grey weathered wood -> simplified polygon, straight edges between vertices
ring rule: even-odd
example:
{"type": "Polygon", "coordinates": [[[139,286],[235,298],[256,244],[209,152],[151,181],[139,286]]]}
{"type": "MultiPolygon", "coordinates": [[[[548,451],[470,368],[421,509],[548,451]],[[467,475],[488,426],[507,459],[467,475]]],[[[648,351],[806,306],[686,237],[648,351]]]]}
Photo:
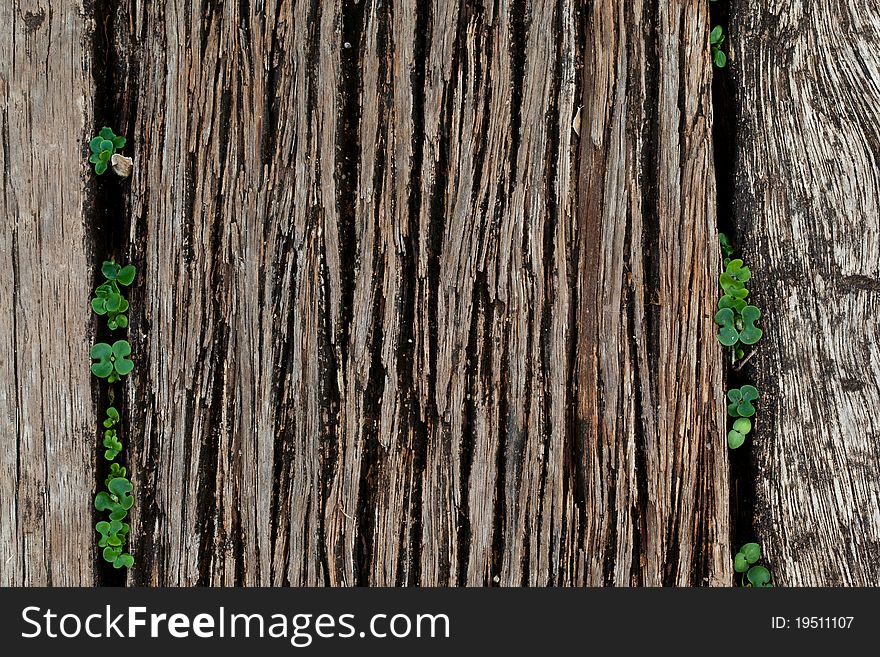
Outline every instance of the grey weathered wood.
{"type": "Polygon", "coordinates": [[[880,6],[876,1],[801,3],[772,0],[760,3],[739,3],[733,33],[739,114],[736,211],[746,258],[754,274],[755,300],[764,312],[764,335],[753,367],[762,395],[756,423],[754,466],[756,478],[756,527],[778,583],[785,585],[880,585],[880,429],[877,412],[880,403],[880,334],[876,310],[880,296],[880,61],[880,6]]]}
{"type": "Polygon", "coordinates": [[[597,2],[591,11],[568,1],[486,4],[365,1],[361,3],[233,3],[190,10],[182,1],[159,8],[130,1],[116,23],[133,28],[118,40],[131,55],[133,139],[138,167],[131,184],[132,255],[143,271],[143,297],[133,299],[140,368],[131,381],[134,479],[141,502],[136,512],[137,584],[597,584],[726,583],[729,579],[727,477],[720,416],[721,372],[711,319],[717,261],[711,157],[707,9],[700,3],[674,2],[651,13],[642,3],[597,2]],[[581,140],[570,127],[581,104],[581,140]]]}
{"type": "Polygon", "coordinates": [[[97,423],[92,405],[88,354],[92,325],[88,302],[93,272],[86,236],[83,144],[92,123],[90,24],[79,3],[63,0],[51,3],[15,1],[0,5],[0,160],[3,176],[0,197],[0,457],[0,585],[91,585],[94,580],[94,548],[91,501],[95,485],[97,423]]]}

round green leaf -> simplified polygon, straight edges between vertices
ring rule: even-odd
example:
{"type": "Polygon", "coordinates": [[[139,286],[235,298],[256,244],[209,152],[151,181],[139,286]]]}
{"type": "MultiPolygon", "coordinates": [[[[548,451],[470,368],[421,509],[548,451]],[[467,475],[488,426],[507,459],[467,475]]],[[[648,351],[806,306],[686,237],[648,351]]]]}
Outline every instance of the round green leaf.
{"type": "Polygon", "coordinates": [[[112,140],[115,136],[115,132],[109,127],[104,125],[98,135],[104,140],[112,140]]]}
{"type": "Polygon", "coordinates": [[[735,572],[741,573],[745,573],[749,569],[749,565],[744,555],[740,552],[735,555],[734,566],[735,572]]]}
{"type": "Polygon", "coordinates": [[[107,312],[104,299],[96,297],[91,300],[91,307],[95,313],[102,316],[106,314],[107,312]]]}
{"type": "Polygon", "coordinates": [[[769,570],[762,566],[752,566],[747,573],[747,578],[754,587],[764,587],[769,584],[771,577],[769,570]]]}
{"type": "Polygon", "coordinates": [[[752,428],[751,421],[747,418],[742,417],[733,422],[733,430],[742,434],[746,435],[750,432],[752,428]]]}
{"type": "Polygon", "coordinates": [[[126,328],[128,325],[128,321],[126,316],[124,315],[118,315],[116,318],[116,323],[119,329],[120,328],[126,328]]]}
{"type": "Polygon", "coordinates": [[[123,136],[114,136],[111,140],[114,146],[117,150],[121,149],[125,146],[126,142],[126,138],[123,136]]]}
{"type": "Polygon", "coordinates": [[[127,265],[120,270],[117,279],[120,284],[127,286],[131,284],[135,278],[136,270],[133,265],[127,265]]]}
{"type": "Polygon", "coordinates": [[[112,351],[114,355],[117,359],[125,357],[131,354],[131,346],[127,341],[123,340],[119,340],[114,343],[112,347],[112,351]]]}
{"type": "Polygon", "coordinates": [[[711,30],[710,35],[710,43],[714,44],[719,42],[722,37],[723,31],[722,26],[718,25],[711,30]]]}
{"type": "Polygon", "coordinates": [[[124,553],[115,558],[113,564],[114,568],[131,568],[134,564],[134,560],[131,554],[124,553]]]}
{"type": "Polygon", "coordinates": [[[102,151],[99,155],[100,160],[106,167],[106,163],[111,159],[112,155],[113,154],[109,151],[102,151]]]}
{"type": "Polygon", "coordinates": [[[120,306],[122,297],[119,293],[111,292],[108,297],[105,304],[106,310],[109,312],[117,312],[120,306]]]}
{"type": "MultiPolygon", "coordinates": [[[[120,270],[120,266],[112,261],[103,261],[101,269],[102,275],[107,279],[111,281],[116,279],[120,270]]],[[[112,286],[106,283],[102,285],[106,287],[108,293],[112,290],[112,286]]]]}
{"type": "Polygon", "coordinates": [[[95,172],[99,175],[103,175],[106,171],[108,167],[106,162],[101,161],[95,164],[95,172]]]}
{"type": "Polygon", "coordinates": [[[743,555],[749,564],[755,564],[761,557],[761,551],[759,543],[745,543],[740,550],[743,555]]]}
{"type": "Polygon", "coordinates": [[[721,49],[716,49],[713,54],[713,60],[715,64],[719,68],[725,68],[727,62],[727,58],[725,53],[721,49]]]}
{"type": "Polygon", "coordinates": [[[104,138],[97,136],[90,140],[89,145],[91,152],[95,154],[99,153],[101,149],[100,146],[104,138]]]}
{"type": "Polygon", "coordinates": [[[745,437],[744,435],[736,431],[730,431],[728,434],[728,445],[730,449],[737,449],[744,443],[745,437]]]}
{"type": "Polygon", "coordinates": [[[104,139],[100,144],[100,149],[101,153],[108,153],[112,155],[115,149],[114,145],[112,141],[108,139],[104,139]]]}

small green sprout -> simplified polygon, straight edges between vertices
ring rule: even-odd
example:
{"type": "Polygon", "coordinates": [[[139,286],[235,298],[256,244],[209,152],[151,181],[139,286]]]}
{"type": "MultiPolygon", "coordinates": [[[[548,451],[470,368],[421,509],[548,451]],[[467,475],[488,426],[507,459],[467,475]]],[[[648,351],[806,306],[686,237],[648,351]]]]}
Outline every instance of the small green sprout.
{"type": "MultiPolygon", "coordinates": [[[[751,273],[741,259],[724,258],[724,269],[719,278],[719,283],[723,293],[718,302],[718,309],[713,319],[719,327],[718,340],[724,347],[730,347],[734,361],[745,356],[741,345],[755,345],[761,338],[764,332],[754,324],[761,316],[760,309],[747,303],[749,292],[745,285],[751,278],[751,273]]],[[[721,248],[725,254],[733,252],[732,246],[724,235],[721,248]]]]}
{"type": "Polygon", "coordinates": [[[732,430],[728,434],[728,445],[730,449],[736,449],[744,443],[746,436],[750,433],[752,428],[751,421],[747,418],[739,418],[734,422],[732,430]]]}
{"type": "Polygon", "coordinates": [[[722,254],[724,258],[723,266],[726,268],[730,260],[730,256],[734,253],[734,249],[730,240],[725,233],[719,233],[719,238],[722,254]]]}
{"type": "Polygon", "coordinates": [[[105,486],[109,486],[110,481],[115,478],[125,478],[127,473],[126,468],[115,462],[111,464],[110,474],[105,481],[105,486]]]}
{"type": "Polygon", "coordinates": [[[132,483],[123,477],[111,478],[107,485],[108,491],[99,492],[96,496],[94,504],[98,511],[110,511],[110,520],[123,520],[126,516],[128,511],[133,504],[134,499],[130,494],[133,489],[132,483]]]}
{"type": "Polygon", "coordinates": [[[746,543],[735,556],[734,561],[734,570],[741,575],[741,583],[744,587],[751,588],[769,588],[773,586],[771,582],[771,574],[767,568],[756,563],[761,559],[761,552],[760,545],[756,543],[746,543]]]}
{"type": "Polygon", "coordinates": [[[94,375],[100,378],[105,378],[112,384],[131,372],[134,366],[133,362],[127,358],[131,353],[130,344],[124,340],[118,340],[112,346],[106,343],[97,343],[91,348],[90,357],[98,362],[91,364],[91,370],[94,375]]]}
{"type": "Polygon", "coordinates": [[[120,285],[127,287],[131,285],[136,275],[136,268],[132,265],[127,265],[123,267],[111,261],[105,261],[102,266],[102,273],[107,280],[96,288],[95,295],[91,301],[91,306],[94,312],[101,316],[107,315],[109,329],[114,330],[128,327],[128,320],[125,314],[129,308],[129,304],[121,292],[120,285]]]}
{"type": "Polygon", "coordinates": [[[110,127],[105,126],[101,130],[98,135],[91,139],[89,143],[91,154],[89,160],[94,166],[97,175],[101,175],[106,172],[112,157],[117,151],[125,146],[127,139],[123,136],[117,136],[110,127]]]}
{"type": "Polygon", "coordinates": [[[725,40],[725,36],[721,25],[717,25],[712,30],[710,34],[710,43],[712,60],[717,68],[724,68],[727,63],[727,57],[721,48],[721,46],[725,40]]]}
{"type": "Polygon", "coordinates": [[[735,388],[728,391],[727,397],[730,402],[727,407],[728,413],[732,418],[747,417],[752,417],[755,413],[755,406],[751,403],[758,399],[759,395],[757,388],[751,385],[745,385],[739,388],[735,388]]]}

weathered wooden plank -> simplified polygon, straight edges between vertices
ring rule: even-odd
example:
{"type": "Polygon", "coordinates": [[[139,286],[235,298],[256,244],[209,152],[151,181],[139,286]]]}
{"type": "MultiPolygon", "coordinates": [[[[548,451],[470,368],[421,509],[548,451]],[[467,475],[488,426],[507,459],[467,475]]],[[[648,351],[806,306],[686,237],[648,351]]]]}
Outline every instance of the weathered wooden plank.
{"type": "Polygon", "coordinates": [[[598,584],[723,583],[729,579],[727,478],[719,409],[720,372],[711,319],[716,259],[705,7],[678,1],[664,7],[597,2],[589,9],[572,2],[300,2],[149,5],[132,0],[116,16],[117,40],[126,76],[137,166],[130,192],[132,256],[143,272],[142,297],[133,297],[132,332],[140,367],[130,379],[133,478],[138,492],[135,584],[598,584]],[[580,104],[582,140],[570,127],[580,104]]]}
{"type": "Polygon", "coordinates": [[[880,288],[880,178],[877,161],[880,156],[880,6],[875,2],[793,3],[773,0],[737,5],[732,34],[739,118],[736,211],[744,254],[752,270],[757,305],[763,310],[764,337],[752,368],[762,396],[756,423],[753,464],[756,478],[756,527],[778,583],[785,585],[880,585],[880,446],[877,409],[880,404],[880,342],[876,310],[880,288]]]}
{"type": "Polygon", "coordinates": [[[0,585],[90,585],[95,581],[92,500],[95,484],[97,422],[91,396],[88,352],[93,334],[89,298],[93,269],[86,232],[85,159],[81,151],[92,127],[90,20],[79,3],[63,0],[50,4],[23,0],[0,5],[0,133],[0,160],[3,176],[0,197],[0,394],[0,585]]]}
{"type": "Polygon", "coordinates": [[[584,531],[584,581],[593,584],[726,584],[730,578],[726,452],[720,440],[722,421],[717,402],[721,394],[721,371],[712,318],[716,285],[713,274],[717,261],[713,167],[711,157],[710,69],[706,57],[707,8],[701,3],[659,3],[650,11],[641,3],[596,2],[588,24],[585,68],[585,117],[581,145],[580,219],[576,375],[578,394],[578,447],[587,459],[582,481],[586,520],[584,531]]]}

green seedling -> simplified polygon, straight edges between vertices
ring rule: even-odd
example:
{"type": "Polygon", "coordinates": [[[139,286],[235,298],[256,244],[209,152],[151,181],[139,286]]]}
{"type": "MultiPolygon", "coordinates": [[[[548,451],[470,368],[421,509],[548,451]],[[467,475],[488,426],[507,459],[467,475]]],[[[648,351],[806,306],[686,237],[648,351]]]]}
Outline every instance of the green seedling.
{"type": "Polygon", "coordinates": [[[724,259],[722,265],[726,268],[730,260],[730,256],[734,253],[734,249],[730,240],[725,233],[719,233],[719,240],[722,253],[724,259]]]}
{"type": "Polygon", "coordinates": [[[741,575],[741,584],[746,587],[751,588],[768,588],[773,586],[771,582],[771,574],[767,568],[756,563],[761,559],[761,550],[759,544],[755,543],[746,543],[735,556],[734,561],[734,570],[741,575]]]}
{"type": "Polygon", "coordinates": [[[97,175],[103,175],[106,171],[110,163],[112,157],[117,151],[125,146],[126,141],[126,137],[116,135],[111,128],[105,126],[101,130],[98,135],[92,138],[89,143],[91,154],[89,160],[94,166],[95,171],[97,175]]]}
{"type": "Polygon", "coordinates": [[[757,388],[751,385],[745,385],[738,389],[735,388],[728,391],[727,396],[729,403],[727,409],[730,416],[734,418],[746,418],[755,415],[755,406],[751,403],[758,399],[759,395],[757,388]]]}
{"type": "Polygon", "coordinates": [[[108,328],[113,330],[128,327],[128,320],[125,314],[129,308],[129,304],[121,292],[120,286],[130,286],[136,276],[136,268],[131,265],[121,266],[111,261],[105,261],[102,266],[102,273],[107,280],[96,288],[94,296],[91,301],[92,311],[101,316],[108,316],[108,328]]]}
{"type": "MultiPolygon", "coordinates": [[[[721,344],[730,348],[734,361],[745,356],[741,345],[752,345],[758,342],[763,334],[762,330],[754,324],[762,315],[757,307],[749,305],[747,301],[749,292],[745,285],[751,278],[751,273],[741,259],[724,258],[724,269],[719,278],[719,284],[723,292],[718,302],[718,309],[713,319],[719,327],[718,339],[721,344]]],[[[721,242],[724,254],[732,253],[733,249],[725,235],[721,242]]]]}
{"type": "Polygon", "coordinates": [[[717,68],[724,68],[727,63],[727,57],[721,48],[721,46],[725,39],[722,26],[718,25],[712,29],[710,35],[710,43],[712,60],[717,68]]]}
{"type": "Polygon", "coordinates": [[[112,463],[109,476],[105,480],[105,486],[109,486],[110,481],[115,478],[126,478],[127,471],[125,467],[121,466],[117,463],[112,463]]]}
{"type": "Polygon", "coordinates": [[[110,345],[106,343],[98,343],[93,346],[90,352],[91,358],[97,361],[91,365],[91,371],[97,377],[107,379],[108,383],[113,383],[132,371],[134,364],[128,357],[131,353],[130,344],[124,340],[119,340],[110,345]]]}
{"type": "Polygon", "coordinates": [[[109,480],[107,485],[108,491],[102,491],[97,494],[95,498],[95,508],[99,511],[110,511],[110,521],[116,520],[121,521],[127,516],[127,513],[133,504],[134,498],[130,494],[133,489],[132,484],[125,477],[117,477],[109,480]]]}
{"type": "Polygon", "coordinates": [[[751,421],[747,418],[739,418],[734,422],[732,430],[728,434],[728,445],[730,449],[736,449],[744,443],[746,436],[750,433],[752,428],[751,421]]]}

